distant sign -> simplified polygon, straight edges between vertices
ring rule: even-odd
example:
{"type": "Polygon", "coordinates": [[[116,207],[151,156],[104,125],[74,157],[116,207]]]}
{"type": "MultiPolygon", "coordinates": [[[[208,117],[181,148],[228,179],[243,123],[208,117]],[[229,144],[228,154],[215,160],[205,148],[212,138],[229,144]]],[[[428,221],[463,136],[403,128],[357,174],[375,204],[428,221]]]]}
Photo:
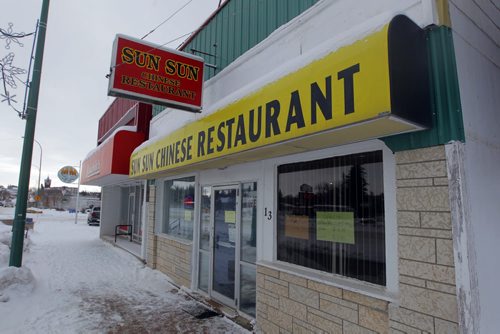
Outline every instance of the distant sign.
{"type": "Polygon", "coordinates": [[[201,111],[202,103],[203,70],[204,66],[203,58],[176,50],[167,48],[130,37],[119,34],[115,38],[111,63],[111,72],[108,90],[108,95],[121,97],[197,112],[201,111]]]}
{"type": "Polygon", "coordinates": [[[78,171],[73,167],[71,166],[66,166],[61,168],[58,172],[58,177],[62,182],[67,183],[71,183],[78,179],[79,175],[78,171]]]}

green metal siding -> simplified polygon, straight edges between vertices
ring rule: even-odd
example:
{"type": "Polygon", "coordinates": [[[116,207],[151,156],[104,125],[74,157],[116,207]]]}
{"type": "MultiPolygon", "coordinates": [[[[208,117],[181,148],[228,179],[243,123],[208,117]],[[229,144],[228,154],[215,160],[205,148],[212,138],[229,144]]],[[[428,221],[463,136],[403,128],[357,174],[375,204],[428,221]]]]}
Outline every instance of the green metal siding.
{"type": "MultiPolygon", "coordinates": [[[[214,55],[215,57],[194,52],[195,54],[204,58],[206,63],[216,65],[217,69],[205,67],[205,80],[210,79],[244,53],[263,40],[280,26],[286,23],[313,5],[320,0],[231,0],[223,6],[220,10],[202,30],[182,49],[186,52],[192,53],[192,49],[214,55]]],[[[154,106],[153,111],[153,117],[159,114],[166,107],[154,106]]]]}
{"type": "Polygon", "coordinates": [[[154,105],[153,104],[152,113],[153,117],[154,117],[163,111],[165,108],[164,106],[154,105]]]}
{"type": "Polygon", "coordinates": [[[192,53],[192,49],[203,52],[216,55],[215,59],[213,57],[193,52],[204,58],[206,62],[217,65],[217,70],[207,68],[204,79],[209,79],[226,67],[241,55],[264,39],[280,26],[289,21],[316,3],[319,0],[230,0],[217,14],[182,50],[192,53]]]}
{"type": "Polygon", "coordinates": [[[427,29],[428,52],[430,67],[430,75],[431,103],[433,119],[433,125],[431,129],[407,134],[398,135],[387,137],[382,139],[390,149],[394,152],[441,145],[453,140],[465,141],[464,130],[461,107],[455,57],[451,29],[443,26],[439,27],[434,26],[427,29]]]}

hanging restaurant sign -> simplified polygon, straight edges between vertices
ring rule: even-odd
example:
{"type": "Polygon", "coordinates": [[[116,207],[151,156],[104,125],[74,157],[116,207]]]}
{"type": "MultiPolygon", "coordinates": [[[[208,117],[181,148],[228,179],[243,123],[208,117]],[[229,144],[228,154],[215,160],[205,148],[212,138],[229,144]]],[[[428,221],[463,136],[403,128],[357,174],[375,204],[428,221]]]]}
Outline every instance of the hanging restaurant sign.
{"type": "Polygon", "coordinates": [[[425,129],[431,127],[431,111],[425,31],[404,16],[397,16],[380,30],[349,45],[340,48],[232,103],[157,140],[134,151],[130,161],[130,177],[151,177],[180,170],[223,167],[232,164],[323,148],[400,133],[425,129]]]}
{"type": "Polygon", "coordinates": [[[118,34],[114,40],[111,65],[111,74],[109,80],[108,95],[122,97],[190,111],[199,112],[202,107],[202,92],[204,63],[203,58],[179,51],[167,48],[126,36],[118,34]]]}

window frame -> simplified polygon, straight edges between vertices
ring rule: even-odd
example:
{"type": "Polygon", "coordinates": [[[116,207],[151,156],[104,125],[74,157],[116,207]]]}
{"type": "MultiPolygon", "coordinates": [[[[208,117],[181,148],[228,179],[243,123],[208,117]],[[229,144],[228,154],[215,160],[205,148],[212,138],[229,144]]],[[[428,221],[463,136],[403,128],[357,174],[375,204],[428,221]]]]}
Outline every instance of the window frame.
{"type": "MultiPolygon", "coordinates": [[[[334,195],[334,191],[328,195],[327,203],[314,188],[326,182],[332,177],[339,178],[340,174],[351,173],[355,165],[361,162],[365,169],[372,163],[377,163],[374,172],[370,177],[369,170],[365,171],[367,187],[372,184],[376,188],[368,188],[365,200],[369,198],[368,191],[379,189],[384,197],[383,174],[383,152],[379,150],[350,154],[278,165],[277,194],[284,191],[281,201],[278,195],[276,199],[278,206],[276,213],[277,239],[280,251],[276,253],[282,262],[294,264],[307,268],[371,283],[382,286],[386,286],[385,225],[385,206],[379,201],[378,212],[376,202],[371,203],[372,207],[362,212],[358,202],[353,202],[346,206],[350,199],[344,193],[334,195]],[[319,211],[334,212],[345,212],[348,207],[353,215],[353,232],[356,236],[355,243],[351,244],[333,240],[319,239],[318,220],[319,211]],[[287,217],[307,217],[307,235],[287,235],[287,217]],[[377,224],[375,230],[362,230],[368,226],[362,224],[354,223],[354,217],[360,215],[375,219],[375,214],[383,214],[382,225],[377,224]],[[314,198],[300,200],[300,194],[308,190],[302,189],[302,182],[310,184],[309,189],[314,198]],[[365,252],[364,255],[351,257],[346,254],[351,252],[356,253],[365,250],[376,251],[375,256],[365,252]],[[379,264],[362,264],[374,256],[379,258],[379,264]],[[320,209],[335,198],[338,202],[330,203],[332,207],[328,209],[320,209]],[[375,244],[364,248],[370,241],[376,239],[375,244]],[[345,266],[353,263],[356,269],[352,270],[345,266]],[[293,197],[292,201],[285,199],[289,194],[293,197]],[[291,204],[293,209],[287,208],[287,204],[291,204]],[[330,251],[320,251],[326,247],[330,251]],[[323,259],[318,262],[318,257],[323,259]],[[300,182],[295,178],[301,178],[300,182]],[[371,278],[377,272],[376,276],[371,278]]],[[[359,182],[356,182],[347,189],[349,194],[359,182]]],[[[359,197],[357,192],[354,196],[359,197]]],[[[298,231],[288,231],[294,233],[298,231]]]]}
{"type": "Polygon", "coordinates": [[[353,291],[361,292],[380,299],[391,301],[395,301],[398,291],[398,250],[396,194],[396,163],[394,154],[380,139],[367,141],[290,155],[269,160],[267,166],[272,172],[265,176],[268,180],[272,177],[273,182],[263,189],[264,194],[269,193],[272,186],[272,193],[262,200],[268,203],[272,200],[272,208],[276,214],[278,210],[278,165],[314,160],[378,150],[382,150],[383,168],[383,177],[385,224],[386,279],[386,285],[382,286],[348,277],[325,272],[277,260],[277,242],[278,228],[277,219],[273,220],[272,230],[264,226],[259,236],[263,236],[269,243],[262,240],[262,256],[258,258],[257,264],[328,284],[337,287],[353,291]],[[268,239],[264,236],[268,234],[268,239]]]}
{"type": "Polygon", "coordinates": [[[162,178],[156,180],[156,188],[155,211],[155,219],[154,234],[158,236],[176,241],[187,245],[191,245],[195,238],[195,226],[197,225],[198,219],[197,217],[199,210],[197,203],[198,197],[199,178],[198,173],[188,173],[162,178]],[[172,181],[180,179],[188,178],[189,177],[194,177],[194,201],[195,199],[193,215],[193,233],[191,239],[184,238],[161,231],[163,227],[164,213],[164,205],[163,207],[164,199],[165,183],[168,181],[172,181]]]}

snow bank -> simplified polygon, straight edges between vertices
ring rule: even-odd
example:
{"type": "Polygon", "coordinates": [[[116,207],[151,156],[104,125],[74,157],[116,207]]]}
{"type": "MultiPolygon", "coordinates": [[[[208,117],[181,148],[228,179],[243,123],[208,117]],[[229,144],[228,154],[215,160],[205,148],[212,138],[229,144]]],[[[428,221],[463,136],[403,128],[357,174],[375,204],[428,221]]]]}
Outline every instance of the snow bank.
{"type": "Polygon", "coordinates": [[[12,234],[11,233],[12,227],[4,224],[0,222],[0,244],[6,245],[6,246],[10,247],[11,237],[12,234]]]}
{"type": "Polygon", "coordinates": [[[0,242],[0,268],[4,268],[3,267],[8,265],[9,258],[10,256],[10,248],[6,245],[0,242]]]}
{"type": "Polygon", "coordinates": [[[0,223],[0,268],[2,268],[8,265],[8,263],[10,255],[10,246],[12,233],[11,232],[11,226],[5,225],[2,223],[0,223]]]}
{"type": "MultiPolygon", "coordinates": [[[[19,268],[13,267],[9,267],[10,249],[12,234],[12,226],[4,224],[0,222],[0,302],[6,302],[16,295],[26,295],[32,292],[35,285],[35,279],[33,274],[29,268],[25,267],[19,268]]],[[[29,235],[28,238],[24,239],[23,248],[24,251],[29,248],[29,235]]],[[[4,213],[2,216],[6,216],[4,213]]]]}
{"type": "Polygon", "coordinates": [[[34,289],[35,285],[35,280],[34,276],[29,268],[25,267],[18,268],[16,267],[4,267],[0,269],[0,302],[7,302],[11,296],[18,295],[27,295],[31,293],[34,289]]]}
{"type": "MultiPolygon", "coordinates": [[[[6,246],[10,249],[12,237],[12,226],[3,224],[0,219],[0,266],[1,268],[2,264],[1,258],[4,251],[4,247],[1,247],[3,246],[1,245],[6,246]]],[[[23,246],[23,251],[25,251],[29,248],[30,240],[29,235],[28,233],[28,237],[24,239],[23,246]]]]}

